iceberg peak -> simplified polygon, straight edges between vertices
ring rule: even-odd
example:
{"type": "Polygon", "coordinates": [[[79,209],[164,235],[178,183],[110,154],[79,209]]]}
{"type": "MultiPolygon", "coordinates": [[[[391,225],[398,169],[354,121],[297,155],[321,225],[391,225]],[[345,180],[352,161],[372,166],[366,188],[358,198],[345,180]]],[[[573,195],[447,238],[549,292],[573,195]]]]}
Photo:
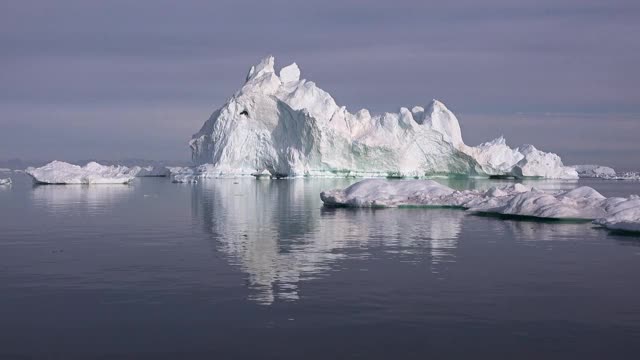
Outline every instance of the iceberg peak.
{"type": "Polygon", "coordinates": [[[284,83],[294,82],[300,80],[300,70],[297,64],[295,62],[285,67],[283,67],[280,71],[280,80],[284,83]]]}
{"type": "Polygon", "coordinates": [[[270,55],[261,60],[258,64],[251,67],[247,76],[246,80],[247,82],[251,80],[259,77],[266,73],[275,73],[274,67],[275,61],[274,56],[270,55]]]}
{"type": "Polygon", "coordinates": [[[455,147],[459,148],[465,146],[462,137],[461,130],[458,119],[456,117],[443,103],[437,100],[433,99],[429,105],[425,113],[426,115],[425,122],[429,123],[434,130],[439,132],[448,138],[452,142],[455,147]]]}

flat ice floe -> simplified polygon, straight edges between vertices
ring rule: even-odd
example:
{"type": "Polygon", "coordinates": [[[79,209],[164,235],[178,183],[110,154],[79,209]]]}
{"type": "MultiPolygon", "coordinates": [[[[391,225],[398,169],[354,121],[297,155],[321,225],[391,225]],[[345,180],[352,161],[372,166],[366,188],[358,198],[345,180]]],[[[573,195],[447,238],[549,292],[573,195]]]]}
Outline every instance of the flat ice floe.
{"type": "Polygon", "coordinates": [[[190,177],[175,176],[177,181],[201,177],[246,176],[265,173],[277,177],[311,176],[404,177],[421,177],[433,175],[504,176],[571,179],[579,178],[574,168],[564,166],[558,155],[541,151],[530,145],[511,149],[502,137],[475,147],[464,144],[458,119],[441,101],[433,100],[424,107],[402,108],[396,113],[370,114],[366,108],[351,114],[345,106],[339,106],[330,94],[321,89],[314,83],[300,78],[300,68],[294,63],[283,68],[276,74],[273,57],[267,57],[249,71],[244,84],[223,106],[214,112],[190,142],[193,162],[198,165],[209,164],[207,168],[195,169],[190,177]]]}
{"type": "Polygon", "coordinates": [[[84,166],[75,165],[60,161],[54,161],[38,168],[28,168],[25,172],[33,178],[35,182],[42,184],[123,184],[128,183],[135,178],[135,174],[128,168],[124,166],[107,166],[101,165],[95,162],[91,162],[84,166]]]}
{"type": "Polygon", "coordinates": [[[640,231],[640,197],[633,195],[627,198],[615,197],[607,198],[592,188],[585,186],[567,191],[548,192],[518,184],[501,187],[494,187],[486,191],[472,190],[458,191],[431,180],[392,180],[368,179],[356,183],[344,189],[337,189],[322,192],[320,196],[326,206],[366,207],[441,206],[462,208],[478,213],[496,214],[562,220],[595,220],[594,223],[612,229],[632,231],[640,231]]]}

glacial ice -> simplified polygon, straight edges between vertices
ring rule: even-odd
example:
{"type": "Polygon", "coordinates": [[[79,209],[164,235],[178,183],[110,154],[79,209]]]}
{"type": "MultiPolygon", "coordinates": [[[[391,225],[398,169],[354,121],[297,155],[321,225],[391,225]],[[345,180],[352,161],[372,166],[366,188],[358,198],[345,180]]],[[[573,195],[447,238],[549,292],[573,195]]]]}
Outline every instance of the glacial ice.
{"type": "Polygon", "coordinates": [[[548,192],[518,184],[501,187],[493,187],[486,191],[476,190],[458,191],[431,180],[396,180],[366,179],[358,182],[346,188],[324,191],[320,196],[325,205],[332,206],[363,207],[408,207],[415,206],[460,207],[473,212],[553,219],[576,220],[593,220],[596,224],[612,229],[632,231],[640,231],[640,197],[633,195],[627,198],[616,197],[606,198],[591,187],[583,186],[567,191],[548,192]]]}
{"type": "Polygon", "coordinates": [[[617,230],[633,232],[640,232],[640,197],[633,195],[629,199],[617,198],[617,201],[611,201],[607,209],[608,214],[605,218],[596,219],[594,223],[613,230],[617,230]]]}
{"type": "Polygon", "coordinates": [[[222,174],[216,173],[212,165],[208,164],[198,166],[194,167],[182,167],[178,166],[174,167],[168,167],[168,168],[172,182],[177,183],[197,183],[198,179],[203,179],[213,177],[222,177],[222,174]]]}
{"type": "Polygon", "coordinates": [[[608,179],[617,180],[629,180],[640,181],[640,172],[634,171],[631,171],[627,172],[616,174],[616,176],[612,178],[608,178],[608,179]]]}
{"type": "Polygon", "coordinates": [[[156,166],[135,166],[131,167],[130,172],[137,177],[166,177],[170,176],[171,172],[167,167],[158,165],[156,166]]]}
{"type": "Polygon", "coordinates": [[[29,167],[25,172],[33,178],[35,182],[42,184],[123,184],[128,183],[135,178],[135,174],[128,168],[124,166],[105,166],[92,161],[83,167],[60,161],[53,161],[43,166],[38,168],[29,167]]]}
{"type": "MultiPolygon", "coordinates": [[[[579,177],[573,168],[565,167],[557,155],[540,151],[529,145],[514,149],[510,148],[502,138],[474,147],[464,144],[458,119],[441,101],[433,100],[427,107],[401,108],[398,112],[372,116],[366,108],[352,114],[343,106],[339,106],[331,96],[312,82],[300,78],[300,69],[295,63],[285,67],[276,75],[273,57],[267,57],[249,71],[244,85],[220,108],[214,112],[190,142],[193,161],[199,165],[209,164],[206,168],[192,169],[191,177],[245,176],[267,173],[274,177],[311,176],[414,177],[421,177],[430,175],[505,176],[574,179],[579,177]]],[[[187,179],[178,175],[174,180],[187,179]]]]}
{"type": "Polygon", "coordinates": [[[5,186],[13,184],[11,178],[0,178],[0,186],[5,186]]]}
{"type": "Polygon", "coordinates": [[[605,166],[595,165],[573,165],[575,166],[570,166],[577,171],[580,178],[599,178],[609,180],[640,180],[640,173],[632,171],[623,172],[617,173],[613,168],[605,166]]]}
{"type": "Polygon", "coordinates": [[[580,178],[612,178],[616,177],[616,172],[613,168],[605,166],[595,165],[574,165],[573,167],[577,172],[580,178]]]}

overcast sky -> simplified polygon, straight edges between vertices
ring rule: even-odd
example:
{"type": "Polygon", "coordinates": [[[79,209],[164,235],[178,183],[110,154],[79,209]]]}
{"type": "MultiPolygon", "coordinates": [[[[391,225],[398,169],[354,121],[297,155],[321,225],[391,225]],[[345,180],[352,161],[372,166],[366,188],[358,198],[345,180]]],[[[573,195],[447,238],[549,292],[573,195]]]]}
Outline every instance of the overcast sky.
{"type": "Polygon", "coordinates": [[[304,77],[314,81],[352,111],[365,107],[374,112],[395,112],[402,106],[426,105],[434,97],[444,102],[460,119],[465,141],[473,145],[504,134],[512,147],[526,143],[561,154],[566,163],[593,162],[640,169],[640,0],[548,0],[380,1],[330,0],[318,1],[161,1],[157,0],[117,1],[57,1],[0,0],[0,159],[106,159],[137,158],[178,160],[190,158],[187,142],[209,115],[240,87],[249,67],[268,54],[274,54],[278,68],[296,60],[304,77]]]}

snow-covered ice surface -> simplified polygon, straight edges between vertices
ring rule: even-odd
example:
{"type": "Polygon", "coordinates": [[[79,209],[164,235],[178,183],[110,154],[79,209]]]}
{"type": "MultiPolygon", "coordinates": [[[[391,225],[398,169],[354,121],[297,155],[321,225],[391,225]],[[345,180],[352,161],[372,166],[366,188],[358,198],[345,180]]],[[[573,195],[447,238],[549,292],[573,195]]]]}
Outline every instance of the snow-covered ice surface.
{"type": "Polygon", "coordinates": [[[130,169],[124,166],[106,166],[91,162],[84,166],[75,165],[60,161],[54,161],[38,168],[28,168],[25,172],[33,178],[35,182],[42,184],[123,184],[128,183],[135,178],[135,173],[132,173],[130,169]]]}
{"type": "Polygon", "coordinates": [[[486,191],[476,190],[458,191],[431,180],[395,180],[367,179],[356,183],[344,189],[337,189],[322,192],[320,196],[325,205],[332,206],[365,207],[437,206],[458,207],[477,213],[497,214],[563,220],[594,220],[595,223],[611,229],[634,231],[640,231],[640,197],[633,195],[627,198],[617,197],[606,198],[591,187],[583,186],[567,191],[547,192],[519,184],[515,184],[502,187],[493,187],[486,191]]]}
{"type": "Polygon", "coordinates": [[[12,183],[11,179],[9,178],[0,178],[0,186],[2,186],[11,185],[12,183]]]}
{"type": "Polygon", "coordinates": [[[250,175],[267,173],[273,176],[351,176],[374,177],[420,177],[433,175],[504,176],[574,179],[579,177],[573,168],[565,167],[557,155],[540,151],[529,145],[514,149],[507,146],[503,137],[474,147],[464,144],[458,119],[442,102],[434,100],[425,107],[401,108],[399,112],[372,116],[366,108],[352,114],[343,106],[339,106],[331,96],[311,82],[300,78],[300,69],[295,63],[281,69],[278,76],[274,68],[274,57],[267,57],[249,71],[244,85],[222,107],[215,111],[191,140],[192,158],[196,164],[210,164],[206,169],[192,169],[198,176],[205,177],[203,170],[209,171],[209,177],[250,175]]]}

